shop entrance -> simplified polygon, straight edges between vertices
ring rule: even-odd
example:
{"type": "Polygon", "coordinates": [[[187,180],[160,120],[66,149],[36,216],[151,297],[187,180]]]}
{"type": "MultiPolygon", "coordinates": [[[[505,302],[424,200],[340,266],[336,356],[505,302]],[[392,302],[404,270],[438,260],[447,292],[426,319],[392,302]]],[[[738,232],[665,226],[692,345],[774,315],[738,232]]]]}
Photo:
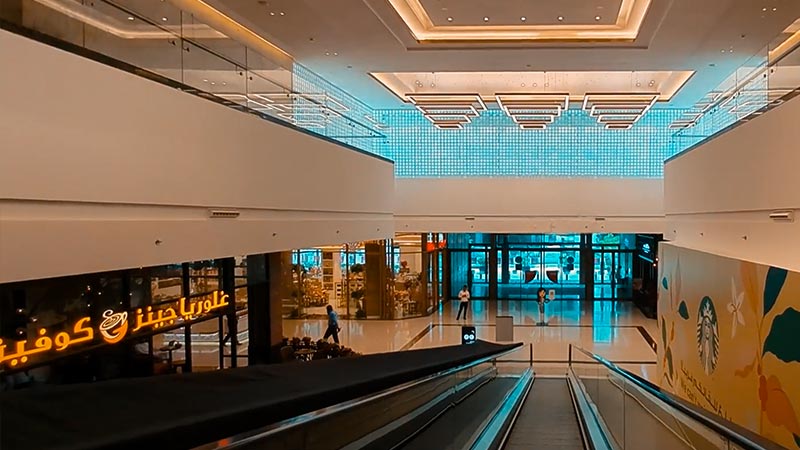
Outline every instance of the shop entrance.
{"type": "Polygon", "coordinates": [[[543,288],[549,291],[554,290],[557,298],[580,298],[584,288],[580,280],[580,265],[579,250],[571,247],[552,246],[545,248],[527,247],[503,249],[497,250],[498,268],[498,299],[534,299],[539,288],[543,288]]]}
{"type": "Polygon", "coordinates": [[[631,267],[633,260],[633,252],[625,250],[601,250],[594,252],[594,298],[600,300],[615,300],[630,299],[632,296],[632,288],[631,267]]]}
{"type": "MultiPolygon", "coordinates": [[[[490,255],[489,246],[480,244],[475,245],[470,245],[469,256],[470,265],[469,270],[468,277],[472,298],[479,299],[487,299],[489,296],[489,289],[490,267],[489,263],[490,255]]],[[[457,289],[460,289],[460,284],[457,289]]]]}
{"type": "Polygon", "coordinates": [[[564,235],[544,234],[534,235],[450,234],[448,238],[448,251],[451,260],[450,273],[451,287],[450,298],[457,298],[458,290],[465,284],[469,285],[473,299],[534,300],[539,289],[544,288],[558,300],[624,300],[632,298],[632,266],[635,243],[635,235],[597,234],[580,234],[564,235]]]}

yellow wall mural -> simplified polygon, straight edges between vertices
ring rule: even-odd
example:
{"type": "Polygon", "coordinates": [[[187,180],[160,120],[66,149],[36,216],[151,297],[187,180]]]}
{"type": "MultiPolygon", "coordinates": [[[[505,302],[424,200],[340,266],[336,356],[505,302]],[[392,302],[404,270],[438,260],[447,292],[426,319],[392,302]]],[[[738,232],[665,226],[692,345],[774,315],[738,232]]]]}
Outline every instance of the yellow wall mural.
{"type": "Polygon", "coordinates": [[[681,248],[666,244],[661,246],[659,297],[659,312],[660,342],[658,349],[659,370],[661,386],[698,405],[788,448],[800,449],[800,273],[681,248]]]}

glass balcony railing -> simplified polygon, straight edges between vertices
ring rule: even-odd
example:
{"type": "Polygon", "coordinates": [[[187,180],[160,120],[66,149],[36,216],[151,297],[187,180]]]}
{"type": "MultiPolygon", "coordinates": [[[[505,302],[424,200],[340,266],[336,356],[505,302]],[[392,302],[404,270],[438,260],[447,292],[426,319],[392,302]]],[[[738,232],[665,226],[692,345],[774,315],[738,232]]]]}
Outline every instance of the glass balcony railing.
{"type": "Polygon", "coordinates": [[[664,391],[651,383],[590,352],[570,345],[570,375],[584,395],[591,416],[587,422],[593,424],[587,428],[594,441],[604,443],[596,448],[624,449],[660,449],[777,450],[784,448],[753,432],[664,391]]]}
{"type": "Polygon", "coordinates": [[[378,140],[383,139],[382,126],[364,104],[331,84],[261,38],[251,33],[249,40],[235,39],[221,31],[220,21],[232,21],[223,15],[215,22],[178,8],[174,2],[147,0],[21,0],[18,7],[0,11],[0,24],[6,28],[106,63],[241,110],[327,137],[361,150],[372,151],[378,140]],[[253,43],[260,48],[243,45],[243,41],[253,43]]]}
{"type": "MultiPolygon", "coordinates": [[[[677,130],[673,136],[673,145],[682,151],[690,148],[722,132],[756,117],[771,109],[779,106],[800,92],[800,18],[764,48],[746,62],[716,88],[710,92],[670,125],[677,130]]],[[[721,52],[734,52],[733,48],[721,52]]]]}
{"type": "Polygon", "coordinates": [[[596,124],[577,110],[565,114],[565,127],[579,132],[532,132],[509,128],[508,118],[499,110],[488,111],[472,126],[460,131],[435,129],[414,109],[374,110],[299,63],[262,38],[223,15],[214,20],[201,11],[186,11],[204,2],[138,0],[14,0],[15,8],[0,8],[0,26],[138,74],[243,111],[334,140],[354,148],[394,160],[398,177],[486,176],[585,176],[662,177],[663,161],[785,102],[797,93],[800,82],[800,19],[689,109],[655,109],[635,127],[626,132],[593,130],[596,124]],[[514,150],[526,146],[543,149],[544,154],[514,150]],[[503,133],[491,133],[492,145],[484,143],[488,132],[504,126],[503,133]],[[589,158],[584,149],[593,148],[589,158]]]}

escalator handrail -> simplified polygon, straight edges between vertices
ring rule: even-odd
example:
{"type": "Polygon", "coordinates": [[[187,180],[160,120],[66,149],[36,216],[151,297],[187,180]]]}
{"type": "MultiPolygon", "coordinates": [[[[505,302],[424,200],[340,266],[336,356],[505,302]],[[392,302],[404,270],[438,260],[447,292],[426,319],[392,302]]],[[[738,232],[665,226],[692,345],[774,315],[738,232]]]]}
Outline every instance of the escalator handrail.
{"type": "MultiPolygon", "coordinates": [[[[414,380],[380,391],[304,414],[256,429],[225,438],[226,446],[234,446],[279,433],[288,429],[302,425],[318,419],[342,412],[347,410],[403,391],[428,382],[451,375],[494,360],[518,350],[519,345],[495,354],[483,357],[473,361],[414,380]]],[[[206,450],[229,447],[218,445],[221,441],[197,447],[196,450],[206,450]]]]}
{"type": "Polygon", "coordinates": [[[580,347],[570,344],[569,364],[571,368],[574,362],[572,358],[572,350],[575,349],[604,366],[616,374],[622,377],[662,402],[684,414],[744,449],[751,450],[785,450],[783,447],[753,432],[714,414],[698,407],[663,390],[653,383],[627,370],[621,368],[604,358],[580,347]]]}

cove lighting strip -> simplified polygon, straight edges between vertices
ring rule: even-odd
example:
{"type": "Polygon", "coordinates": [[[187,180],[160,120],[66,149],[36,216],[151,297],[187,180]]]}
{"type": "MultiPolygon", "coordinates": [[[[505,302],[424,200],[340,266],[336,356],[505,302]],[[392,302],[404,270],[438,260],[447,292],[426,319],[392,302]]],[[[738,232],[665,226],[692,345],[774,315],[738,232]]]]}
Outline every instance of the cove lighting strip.
{"type": "Polygon", "coordinates": [[[595,94],[587,93],[584,97],[582,109],[606,128],[612,130],[628,130],[637,122],[653,107],[660,97],[660,93],[633,94],[629,93],[614,94],[610,93],[599,93],[595,94]]]}
{"type": "Polygon", "coordinates": [[[425,118],[432,122],[437,129],[461,129],[488,108],[479,94],[407,94],[406,98],[423,114],[425,118]]]}
{"type": "Polygon", "coordinates": [[[508,94],[496,94],[495,99],[498,105],[522,130],[545,130],[548,124],[552,124],[563,112],[569,110],[569,93],[547,94],[521,94],[512,93],[508,94]]]}

